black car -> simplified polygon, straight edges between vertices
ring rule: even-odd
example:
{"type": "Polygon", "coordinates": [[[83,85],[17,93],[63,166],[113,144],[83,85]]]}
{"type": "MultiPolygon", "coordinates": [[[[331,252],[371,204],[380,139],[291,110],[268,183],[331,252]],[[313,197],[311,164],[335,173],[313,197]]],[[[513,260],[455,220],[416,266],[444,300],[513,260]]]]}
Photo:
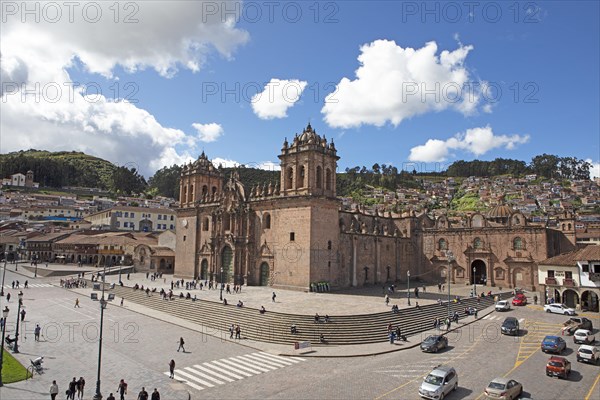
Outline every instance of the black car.
{"type": "Polygon", "coordinates": [[[501,327],[501,332],[502,334],[511,335],[518,335],[519,331],[519,324],[518,320],[514,317],[507,317],[504,321],[501,327]]]}
{"type": "Polygon", "coordinates": [[[436,352],[447,347],[448,345],[448,340],[445,336],[439,335],[430,335],[421,343],[420,347],[422,351],[427,352],[436,352]]]}

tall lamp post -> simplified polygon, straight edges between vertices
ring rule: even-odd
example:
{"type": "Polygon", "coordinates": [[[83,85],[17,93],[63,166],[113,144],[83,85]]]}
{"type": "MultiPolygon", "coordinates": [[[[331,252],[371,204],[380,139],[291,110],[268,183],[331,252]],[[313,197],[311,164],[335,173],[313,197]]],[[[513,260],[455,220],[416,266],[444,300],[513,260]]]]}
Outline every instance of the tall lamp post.
{"type": "Polygon", "coordinates": [[[473,277],[474,287],[473,291],[474,297],[477,297],[476,286],[476,267],[473,267],[473,277]]]}
{"type": "Polygon", "coordinates": [[[0,288],[0,296],[4,296],[4,284],[6,272],[7,264],[7,253],[5,250],[4,255],[4,265],[2,278],[2,282],[0,288]]]}
{"type": "Polygon", "coordinates": [[[452,252],[447,250],[446,254],[448,261],[447,279],[448,293],[448,318],[451,318],[451,313],[450,309],[451,303],[451,291],[450,286],[451,280],[450,282],[451,270],[451,265],[454,260],[454,256],[452,252]]]}
{"type": "Polygon", "coordinates": [[[37,258],[34,256],[33,260],[35,265],[34,278],[37,278],[37,258]]]}
{"type": "Polygon", "coordinates": [[[411,305],[410,300],[410,271],[407,271],[408,288],[407,290],[408,306],[410,306],[411,305]]]}
{"type": "Polygon", "coordinates": [[[3,322],[2,326],[2,330],[0,346],[0,387],[4,386],[3,385],[2,378],[3,354],[4,349],[3,346],[5,338],[5,334],[7,322],[7,318],[9,313],[9,309],[6,305],[4,309],[2,312],[3,322]]]}
{"type": "Polygon", "coordinates": [[[220,270],[220,299],[222,302],[223,298],[223,267],[221,267],[220,270]]]}
{"type": "Polygon", "coordinates": [[[13,353],[19,353],[18,345],[19,333],[19,327],[20,313],[22,304],[23,294],[21,291],[18,295],[18,302],[17,319],[15,336],[15,340],[14,344],[13,353]]]}
{"type": "Polygon", "coordinates": [[[105,289],[106,264],[105,265],[103,274],[102,279],[102,293],[100,301],[100,311],[101,309],[100,318],[100,330],[99,337],[98,360],[97,373],[96,392],[94,396],[93,395],[93,400],[102,400],[101,387],[101,367],[102,353],[103,331],[103,319],[104,309],[106,308],[107,302],[104,295],[105,289]]]}

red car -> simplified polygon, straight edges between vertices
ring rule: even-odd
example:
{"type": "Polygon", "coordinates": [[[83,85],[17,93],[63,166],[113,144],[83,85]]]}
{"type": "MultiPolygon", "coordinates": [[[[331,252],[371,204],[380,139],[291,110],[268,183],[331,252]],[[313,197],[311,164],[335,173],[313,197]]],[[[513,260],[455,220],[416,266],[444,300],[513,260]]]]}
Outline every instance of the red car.
{"type": "Polygon", "coordinates": [[[523,294],[517,294],[512,301],[512,305],[517,306],[523,306],[527,304],[527,299],[525,295],[523,294]]]}

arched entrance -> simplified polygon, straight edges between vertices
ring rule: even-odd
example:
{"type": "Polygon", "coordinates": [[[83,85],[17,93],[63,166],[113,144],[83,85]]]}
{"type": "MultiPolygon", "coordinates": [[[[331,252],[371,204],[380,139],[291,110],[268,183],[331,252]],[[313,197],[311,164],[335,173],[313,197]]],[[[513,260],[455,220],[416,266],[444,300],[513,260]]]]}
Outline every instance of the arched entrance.
{"type": "Polygon", "coordinates": [[[164,270],[166,265],[165,259],[160,259],[159,266],[160,270],[164,270]]]}
{"type": "Polygon", "coordinates": [[[581,302],[582,310],[586,309],[584,310],[595,312],[599,312],[599,305],[598,296],[595,292],[590,290],[587,290],[582,293],[581,298],[581,302]]]}
{"type": "Polygon", "coordinates": [[[574,308],[579,304],[579,298],[578,293],[571,289],[568,289],[563,292],[562,299],[563,297],[563,303],[569,307],[574,308]]]}
{"type": "Polygon", "coordinates": [[[259,285],[262,286],[268,286],[269,282],[269,274],[270,270],[269,266],[267,262],[263,262],[260,266],[260,274],[259,285]]]}
{"type": "Polygon", "coordinates": [[[486,265],[484,261],[479,259],[472,262],[470,271],[471,275],[471,279],[470,284],[476,284],[481,285],[485,284],[486,278],[486,265]]]}
{"type": "Polygon", "coordinates": [[[208,269],[208,263],[207,259],[203,259],[201,263],[200,274],[200,278],[201,280],[205,280],[207,279],[208,269]]]}
{"type": "Polygon", "coordinates": [[[223,282],[230,282],[233,271],[233,253],[231,247],[225,246],[222,251],[221,256],[221,261],[222,275],[220,270],[216,272],[219,274],[219,280],[223,279],[222,283],[223,282]]]}

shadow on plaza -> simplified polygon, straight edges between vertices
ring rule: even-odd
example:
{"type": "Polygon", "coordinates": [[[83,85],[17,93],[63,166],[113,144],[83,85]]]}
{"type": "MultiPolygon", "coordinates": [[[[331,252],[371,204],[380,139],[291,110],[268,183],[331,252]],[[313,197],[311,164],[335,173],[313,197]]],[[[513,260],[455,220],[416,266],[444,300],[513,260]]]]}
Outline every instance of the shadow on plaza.
{"type": "MultiPolygon", "coordinates": [[[[389,289],[392,283],[378,284],[370,284],[360,287],[337,289],[331,291],[331,293],[339,295],[366,296],[383,298],[386,294],[390,297],[390,301],[397,299],[406,299],[409,291],[411,300],[415,300],[424,299],[437,301],[438,297],[444,300],[448,295],[447,288],[445,285],[444,290],[440,291],[437,286],[430,283],[424,283],[420,282],[416,284],[419,289],[419,294],[416,298],[414,292],[415,286],[412,282],[409,290],[406,282],[402,283],[394,283],[394,290],[392,293],[389,289]],[[426,290],[422,291],[425,284],[426,290]]],[[[460,286],[452,286],[450,290],[460,287],[462,292],[462,285],[460,286]]],[[[463,297],[460,293],[452,293],[452,298],[456,295],[463,297]]]]}

